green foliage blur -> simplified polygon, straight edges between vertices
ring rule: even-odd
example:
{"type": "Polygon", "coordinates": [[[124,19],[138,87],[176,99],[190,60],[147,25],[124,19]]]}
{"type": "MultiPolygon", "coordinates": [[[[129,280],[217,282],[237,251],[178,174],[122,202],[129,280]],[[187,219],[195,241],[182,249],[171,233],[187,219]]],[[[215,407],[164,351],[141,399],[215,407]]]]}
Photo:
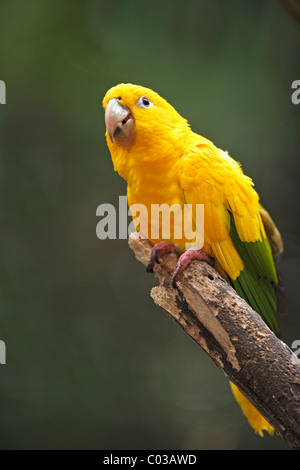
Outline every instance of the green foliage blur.
{"type": "Polygon", "coordinates": [[[300,77],[299,61],[300,43],[299,23],[276,1],[258,0],[239,2],[232,0],[174,0],[143,2],[136,0],[60,0],[2,0],[0,4],[0,79],[6,82],[6,105],[0,105],[0,199],[1,213],[0,248],[0,339],[6,342],[8,364],[0,366],[0,449],[288,449],[279,436],[261,438],[254,435],[233,398],[227,380],[206,355],[150,299],[149,292],[155,281],[135,259],[125,240],[99,240],[96,236],[96,207],[103,202],[118,205],[118,196],[126,194],[126,183],[114,172],[104,136],[105,130],[101,101],[108,88],[120,82],[130,82],[147,86],[161,94],[188,120],[194,130],[210,139],[242,163],[244,171],[253,178],[264,205],[272,214],[284,238],[285,252],[280,264],[288,300],[288,314],[280,319],[284,340],[290,346],[300,335],[298,266],[300,261],[299,192],[299,107],[291,102],[291,83],[300,77]]]}

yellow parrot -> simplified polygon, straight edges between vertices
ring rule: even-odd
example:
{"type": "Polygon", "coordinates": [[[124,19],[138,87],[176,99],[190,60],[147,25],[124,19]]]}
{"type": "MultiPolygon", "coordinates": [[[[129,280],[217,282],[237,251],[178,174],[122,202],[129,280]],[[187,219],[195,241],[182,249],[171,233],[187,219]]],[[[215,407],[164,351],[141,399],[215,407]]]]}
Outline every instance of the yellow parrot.
{"type": "MultiPolygon", "coordinates": [[[[196,246],[186,249],[186,238],[176,239],[174,232],[166,240],[161,232],[159,238],[151,239],[151,217],[148,221],[149,226],[148,237],[153,244],[148,268],[150,272],[163,253],[176,250],[180,255],[173,277],[174,287],[181,273],[193,259],[201,259],[213,264],[235,289],[262,317],[278,337],[279,328],[276,316],[277,311],[276,290],[279,282],[275,263],[283,250],[283,243],[279,232],[269,214],[260,204],[258,195],[254,189],[252,180],[242,172],[241,166],[224,151],[216,147],[211,141],[192,131],[187,121],[164,99],[151,89],[128,83],[115,86],[108,90],[103,100],[106,128],[106,138],[115,170],[127,181],[127,196],[129,206],[142,203],[150,213],[152,204],[184,205],[204,204],[204,242],[202,248],[196,246]]],[[[234,396],[255,432],[262,436],[264,430],[273,435],[274,429],[237,388],[234,384],[230,383],[234,396]]]]}

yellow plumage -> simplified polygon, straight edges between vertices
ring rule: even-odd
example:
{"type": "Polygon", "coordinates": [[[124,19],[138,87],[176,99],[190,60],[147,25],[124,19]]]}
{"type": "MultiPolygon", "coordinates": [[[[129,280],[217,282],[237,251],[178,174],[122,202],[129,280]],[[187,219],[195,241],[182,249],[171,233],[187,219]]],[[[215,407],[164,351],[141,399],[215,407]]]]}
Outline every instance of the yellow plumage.
{"type": "MultiPolygon", "coordinates": [[[[210,141],[192,131],[187,123],[168,102],[150,89],[130,84],[120,84],[106,92],[103,102],[104,109],[112,105],[119,106],[118,113],[124,112],[125,120],[118,124],[118,129],[111,124],[111,116],[107,117],[111,132],[106,132],[107,142],[115,169],[127,182],[127,192],[129,206],[136,203],[145,205],[151,214],[151,204],[181,204],[204,204],[204,251],[216,260],[216,267],[237,288],[247,289],[243,279],[248,268],[245,264],[248,258],[243,256],[243,246],[256,246],[258,278],[265,275],[267,285],[278,282],[264,225],[266,225],[268,236],[272,232],[278,251],[282,251],[280,235],[268,214],[260,205],[258,196],[254,189],[252,180],[244,174],[239,164],[226,153],[218,148],[210,141]],[[237,233],[238,245],[234,239],[233,226],[237,233]],[[143,96],[151,105],[143,105],[143,96]]],[[[263,430],[273,433],[273,429],[232,383],[232,388],[234,395],[255,431],[262,436],[263,430]]],[[[253,282],[259,293],[257,302],[262,301],[262,306],[266,306],[266,315],[271,308],[261,294],[259,281],[255,278],[253,282]]],[[[172,235],[168,241],[173,242],[179,250],[184,251],[186,239],[175,239],[172,235]]],[[[153,239],[148,235],[153,244],[164,240],[163,238],[153,239]]],[[[149,227],[148,234],[152,233],[150,216],[148,222],[149,227]]],[[[265,293],[272,305],[272,294],[265,293]]]]}
{"type": "Polygon", "coordinates": [[[234,384],[230,382],[230,385],[234,396],[237,402],[240,406],[244,414],[247,418],[249,423],[252,427],[256,433],[263,437],[263,431],[265,431],[272,435],[274,434],[274,429],[266,420],[244,396],[234,384]]]}

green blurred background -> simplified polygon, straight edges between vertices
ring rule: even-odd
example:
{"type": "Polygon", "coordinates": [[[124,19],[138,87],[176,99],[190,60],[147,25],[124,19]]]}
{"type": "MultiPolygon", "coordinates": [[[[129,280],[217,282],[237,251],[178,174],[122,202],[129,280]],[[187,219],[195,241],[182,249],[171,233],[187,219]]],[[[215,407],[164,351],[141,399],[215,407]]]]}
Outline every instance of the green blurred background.
{"type": "Polygon", "coordinates": [[[204,135],[241,162],[246,173],[254,179],[264,205],[270,210],[283,234],[286,249],[281,264],[289,306],[288,315],[281,318],[283,337],[289,346],[300,337],[298,282],[299,250],[299,107],[291,103],[291,83],[299,78],[300,25],[279,3],[262,0],[243,2],[234,0],[140,1],[2,0],[0,6],[0,79],[6,82],[8,104],[0,106],[0,180],[1,200],[0,261],[0,339],[6,342],[8,364],[0,366],[0,448],[9,449],[288,449],[280,437],[256,437],[244,419],[230,392],[228,382],[207,356],[150,299],[149,292],[155,281],[135,259],[125,240],[100,241],[96,236],[96,207],[102,203],[118,204],[118,196],[126,193],[126,183],[114,172],[104,137],[104,119],[101,101],[107,89],[120,82],[132,82],[150,87],[169,100],[189,122],[194,130],[204,135]]]}

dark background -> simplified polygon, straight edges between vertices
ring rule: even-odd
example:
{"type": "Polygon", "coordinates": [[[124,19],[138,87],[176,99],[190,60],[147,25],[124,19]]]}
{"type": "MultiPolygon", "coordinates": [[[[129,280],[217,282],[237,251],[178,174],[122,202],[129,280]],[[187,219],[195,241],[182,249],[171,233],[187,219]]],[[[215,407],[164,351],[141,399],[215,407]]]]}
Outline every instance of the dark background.
{"type": "Polygon", "coordinates": [[[284,340],[291,347],[293,341],[300,338],[299,295],[299,107],[291,102],[291,83],[300,77],[299,63],[300,41],[299,23],[276,1],[260,0],[244,2],[233,0],[196,1],[162,0],[138,1],[2,0],[0,6],[0,79],[6,81],[7,105],[0,105],[0,306],[0,339],[6,342],[8,364],[0,366],[0,448],[5,449],[197,449],[288,449],[279,436],[261,438],[254,435],[232,397],[227,380],[204,353],[150,300],[149,292],[155,281],[134,258],[125,240],[99,240],[96,236],[96,207],[103,202],[117,204],[119,195],[125,195],[125,182],[114,172],[104,137],[104,119],[101,101],[107,89],[120,82],[130,82],[148,86],[161,94],[190,122],[191,126],[241,162],[245,172],[253,178],[264,205],[271,212],[283,235],[286,249],[281,263],[289,306],[288,315],[281,319],[284,340]]]}

